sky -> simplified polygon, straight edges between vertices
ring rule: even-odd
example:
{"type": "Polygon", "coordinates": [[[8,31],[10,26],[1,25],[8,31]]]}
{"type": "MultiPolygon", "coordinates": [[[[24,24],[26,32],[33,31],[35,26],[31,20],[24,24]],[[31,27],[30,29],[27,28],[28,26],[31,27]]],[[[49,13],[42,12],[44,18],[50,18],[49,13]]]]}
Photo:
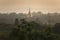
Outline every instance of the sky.
{"type": "Polygon", "coordinates": [[[33,13],[34,10],[35,11],[50,12],[60,12],[60,0],[0,0],[0,12],[28,12],[29,7],[33,13]]]}

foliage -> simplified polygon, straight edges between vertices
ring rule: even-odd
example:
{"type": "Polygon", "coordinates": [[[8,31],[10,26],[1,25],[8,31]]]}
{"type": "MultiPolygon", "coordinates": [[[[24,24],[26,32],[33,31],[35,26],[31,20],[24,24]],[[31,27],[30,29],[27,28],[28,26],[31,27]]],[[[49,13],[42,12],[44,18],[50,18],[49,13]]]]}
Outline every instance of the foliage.
{"type": "Polygon", "coordinates": [[[14,28],[9,37],[9,40],[60,40],[58,35],[52,32],[52,29],[49,27],[46,28],[42,30],[40,30],[42,26],[34,22],[28,22],[23,19],[22,18],[21,23],[19,26],[18,24],[16,28],[14,28]],[[40,26],[40,29],[35,29],[38,27],[39,28],[40,26]]]}

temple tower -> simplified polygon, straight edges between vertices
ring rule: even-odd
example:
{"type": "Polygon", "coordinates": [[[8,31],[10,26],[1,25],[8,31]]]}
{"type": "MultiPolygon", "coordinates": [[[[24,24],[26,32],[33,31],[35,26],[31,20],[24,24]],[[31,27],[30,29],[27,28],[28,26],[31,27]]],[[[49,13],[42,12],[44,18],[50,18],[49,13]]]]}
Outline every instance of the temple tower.
{"type": "Polygon", "coordinates": [[[31,11],[29,7],[28,16],[31,17],[32,17],[31,11]]]}

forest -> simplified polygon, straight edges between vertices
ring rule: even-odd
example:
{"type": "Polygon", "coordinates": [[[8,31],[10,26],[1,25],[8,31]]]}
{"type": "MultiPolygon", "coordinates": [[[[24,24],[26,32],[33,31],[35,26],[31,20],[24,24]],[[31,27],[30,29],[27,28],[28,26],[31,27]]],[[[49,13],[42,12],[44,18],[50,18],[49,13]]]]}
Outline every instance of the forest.
{"type": "MultiPolygon", "coordinates": [[[[4,28],[4,29],[2,29],[2,30],[0,29],[0,40],[60,40],[60,31],[59,30],[60,30],[60,23],[57,23],[54,25],[54,27],[51,27],[51,25],[41,25],[33,21],[28,22],[28,21],[25,20],[25,19],[22,19],[20,20],[20,25],[18,19],[15,19],[15,22],[14,25],[11,25],[11,24],[4,24],[4,27],[2,26],[2,28],[4,28]],[[8,26],[10,26],[9,28],[8,26]],[[5,31],[2,31],[5,30],[5,31]],[[11,26],[13,26],[11,27],[11,26]],[[6,27],[5,26],[6,26],[6,27]],[[4,27],[5,27],[5,28],[4,27]]],[[[0,24],[0,25],[3,25],[3,24],[0,24]]]]}
{"type": "Polygon", "coordinates": [[[18,14],[14,13],[8,14],[0,14],[0,40],[60,40],[60,21],[59,17],[60,19],[60,14],[56,13],[52,14],[51,13],[45,14],[41,14],[41,12],[37,12],[39,13],[34,14],[36,13],[33,13],[32,18],[30,14],[21,14],[23,13],[18,14]]]}

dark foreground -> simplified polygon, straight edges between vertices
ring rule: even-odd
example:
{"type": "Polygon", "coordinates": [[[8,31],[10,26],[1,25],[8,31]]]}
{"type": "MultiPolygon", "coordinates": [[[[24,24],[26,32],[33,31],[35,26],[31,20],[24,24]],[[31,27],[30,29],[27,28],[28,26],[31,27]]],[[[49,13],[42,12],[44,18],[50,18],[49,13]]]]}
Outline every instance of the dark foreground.
{"type": "Polygon", "coordinates": [[[50,27],[52,25],[41,25],[33,21],[32,22],[28,22],[23,19],[22,19],[20,24],[18,24],[18,21],[15,21],[15,24],[0,24],[0,40],[60,40],[60,23],[55,24],[54,26],[50,27]]]}

